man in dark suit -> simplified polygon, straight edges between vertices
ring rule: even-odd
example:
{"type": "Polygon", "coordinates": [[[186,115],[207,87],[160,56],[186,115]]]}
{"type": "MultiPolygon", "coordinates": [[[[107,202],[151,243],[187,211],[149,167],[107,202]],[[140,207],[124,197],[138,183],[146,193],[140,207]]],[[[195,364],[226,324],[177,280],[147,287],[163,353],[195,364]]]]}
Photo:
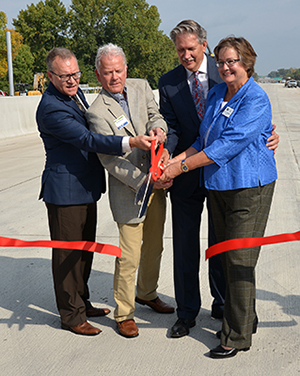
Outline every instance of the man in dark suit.
{"type": "MultiPolygon", "coordinates": [[[[51,239],[69,241],[81,240],[94,241],[96,229],[96,217],[97,213],[96,202],[105,191],[105,179],[104,170],[95,152],[116,155],[120,155],[134,147],[139,147],[149,151],[150,141],[155,138],[142,135],[135,137],[106,136],[89,132],[84,114],[89,105],[79,87],[79,81],[81,74],[75,55],[69,50],[65,48],[54,48],[47,56],[47,73],[50,83],[42,98],[38,107],[36,116],[38,127],[46,153],[46,162],[42,178],[42,186],[40,196],[46,203],[51,239]]],[[[89,300],[88,280],[92,266],[93,253],[84,251],[60,249],[53,249],[52,256],[52,269],[57,306],[61,317],[61,327],[77,334],[90,335],[97,335],[102,331],[94,327],[86,321],[86,317],[103,316],[111,311],[106,308],[102,309],[93,307],[89,300]]]]}
{"type": "MultiPolygon", "coordinates": [[[[209,90],[215,85],[222,82],[213,58],[204,53],[207,47],[206,32],[196,21],[186,20],[179,23],[170,33],[171,38],[175,45],[181,65],[161,77],[159,81],[160,105],[160,110],[166,121],[169,129],[167,137],[166,149],[173,158],[192,145],[199,133],[199,127],[201,123],[201,116],[197,113],[192,91],[194,79],[198,79],[201,83],[205,102],[209,90]]],[[[199,312],[201,305],[199,282],[200,243],[199,237],[201,217],[203,207],[207,194],[205,187],[200,185],[200,168],[186,174],[182,174],[175,179],[170,190],[170,195],[172,206],[173,248],[174,256],[174,280],[178,319],[171,329],[171,337],[177,338],[189,334],[189,329],[195,325],[195,319],[199,312]]],[[[211,316],[215,318],[222,318],[225,294],[225,282],[220,255],[209,259],[209,279],[211,294],[213,298],[211,316]]],[[[207,200],[209,223],[208,246],[215,244],[215,236],[209,208],[209,201],[207,200]]],[[[275,144],[272,148],[277,148],[278,135],[274,134],[275,144]]],[[[182,160],[182,170],[186,172],[186,166],[182,160]]]]}
{"type": "MultiPolygon", "coordinates": [[[[196,21],[187,20],[181,22],[172,30],[170,35],[175,45],[181,65],[161,77],[159,82],[160,102],[160,110],[167,122],[169,130],[166,147],[169,153],[174,157],[189,147],[195,140],[198,135],[201,121],[197,113],[194,101],[191,92],[191,87],[194,73],[200,70],[200,78],[206,98],[209,89],[218,83],[222,82],[213,58],[205,54],[207,45],[206,32],[196,21]]],[[[188,174],[182,174],[174,180],[173,185],[170,189],[170,196],[172,204],[172,216],[174,263],[174,280],[178,319],[171,331],[171,337],[180,337],[189,334],[189,328],[195,326],[195,319],[199,312],[201,304],[199,285],[200,239],[200,224],[203,207],[207,194],[205,187],[200,186],[200,172],[198,168],[188,174]]],[[[209,277],[211,292],[214,299],[212,307],[212,317],[222,317],[225,292],[225,282],[219,255],[209,260],[209,277]]],[[[214,243],[211,219],[209,215],[209,245],[214,243]]]]}

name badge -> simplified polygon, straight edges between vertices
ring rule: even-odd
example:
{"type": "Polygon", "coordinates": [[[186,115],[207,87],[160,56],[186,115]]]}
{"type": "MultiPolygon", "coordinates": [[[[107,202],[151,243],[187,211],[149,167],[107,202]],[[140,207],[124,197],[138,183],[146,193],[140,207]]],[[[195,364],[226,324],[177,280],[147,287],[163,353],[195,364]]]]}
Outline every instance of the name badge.
{"type": "Polygon", "coordinates": [[[115,120],[114,119],[114,124],[116,125],[118,129],[122,129],[124,127],[128,124],[129,124],[129,122],[124,115],[122,115],[119,117],[115,120]]]}
{"type": "Polygon", "coordinates": [[[235,110],[229,107],[226,107],[222,114],[227,117],[229,117],[233,112],[235,110]]]}

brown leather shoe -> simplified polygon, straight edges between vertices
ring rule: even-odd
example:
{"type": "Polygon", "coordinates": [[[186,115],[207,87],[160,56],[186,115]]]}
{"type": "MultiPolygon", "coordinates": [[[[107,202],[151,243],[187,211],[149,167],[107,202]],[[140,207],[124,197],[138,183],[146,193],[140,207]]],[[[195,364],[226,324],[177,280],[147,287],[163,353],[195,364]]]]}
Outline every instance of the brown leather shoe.
{"type": "Polygon", "coordinates": [[[128,319],[130,320],[125,320],[121,322],[117,322],[117,326],[120,334],[125,337],[128,338],[132,338],[138,336],[139,332],[139,330],[134,320],[132,319],[128,319]]]}
{"type": "Polygon", "coordinates": [[[135,301],[140,304],[149,306],[151,308],[155,311],[159,313],[174,313],[174,308],[171,306],[165,303],[158,297],[156,299],[149,301],[143,300],[137,297],[136,296],[135,301]]]}
{"type": "Polygon", "coordinates": [[[98,328],[94,327],[86,321],[81,324],[71,327],[68,326],[64,324],[61,324],[61,328],[64,329],[68,330],[76,334],[91,336],[93,336],[98,334],[102,331],[98,328]]]}
{"type": "Polygon", "coordinates": [[[107,308],[102,308],[104,309],[92,307],[90,309],[86,310],[86,316],[89,317],[95,317],[104,316],[110,313],[111,311],[107,308]]]}

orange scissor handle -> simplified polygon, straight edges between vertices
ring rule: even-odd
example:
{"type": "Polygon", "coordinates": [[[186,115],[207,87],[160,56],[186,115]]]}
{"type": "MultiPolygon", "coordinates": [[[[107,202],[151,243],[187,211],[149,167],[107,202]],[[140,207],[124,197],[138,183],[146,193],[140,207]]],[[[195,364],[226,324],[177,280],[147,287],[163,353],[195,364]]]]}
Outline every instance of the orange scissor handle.
{"type": "Polygon", "coordinates": [[[155,147],[155,140],[154,140],[152,141],[151,142],[151,166],[149,170],[150,173],[153,180],[156,181],[159,179],[162,173],[163,167],[163,163],[160,162],[163,150],[163,144],[160,144],[158,150],[156,154],[155,147]]]}

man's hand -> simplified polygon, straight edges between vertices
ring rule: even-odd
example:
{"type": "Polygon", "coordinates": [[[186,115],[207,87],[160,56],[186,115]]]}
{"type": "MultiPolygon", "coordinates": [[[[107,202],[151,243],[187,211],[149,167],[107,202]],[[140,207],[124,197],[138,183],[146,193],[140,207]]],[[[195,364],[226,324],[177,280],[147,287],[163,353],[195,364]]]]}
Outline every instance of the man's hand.
{"type": "Polygon", "coordinates": [[[137,135],[139,136],[129,138],[129,144],[131,148],[137,147],[138,148],[144,150],[150,150],[151,145],[151,141],[155,139],[155,138],[151,136],[141,135],[137,135]]]}
{"type": "Polygon", "coordinates": [[[164,166],[167,166],[168,162],[170,158],[170,156],[168,150],[165,148],[164,147],[160,161],[164,166]]]}
{"type": "Polygon", "coordinates": [[[156,189],[167,189],[171,187],[173,183],[173,180],[169,180],[164,182],[160,181],[160,179],[158,179],[154,184],[153,188],[156,189]]]}
{"type": "Polygon", "coordinates": [[[270,149],[268,150],[273,150],[275,155],[276,151],[276,150],[278,146],[279,140],[279,135],[275,132],[276,126],[274,123],[273,126],[272,135],[268,138],[266,146],[270,149]]]}
{"type": "Polygon", "coordinates": [[[155,136],[157,140],[157,143],[160,144],[165,142],[167,137],[165,132],[160,128],[158,127],[156,127],[149,131],[149,135],[153,137],[155,136]]]}

